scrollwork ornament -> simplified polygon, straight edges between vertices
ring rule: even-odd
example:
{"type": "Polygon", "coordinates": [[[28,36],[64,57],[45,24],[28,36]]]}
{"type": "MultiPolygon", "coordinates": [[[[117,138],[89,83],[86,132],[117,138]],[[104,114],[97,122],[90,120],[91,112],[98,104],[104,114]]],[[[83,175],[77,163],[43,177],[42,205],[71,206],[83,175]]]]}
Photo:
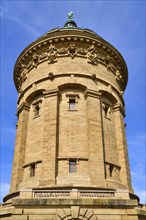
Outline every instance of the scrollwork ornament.
{"type": "Polygon", "coordinates": [[[36,68],[37,68],[37,67],[39,63],[39,55],[35,54],[32,56],[32,66],[36,68]]]}
{"type": "Polygon", "coordinates": [[[46,54],[48,53],[42,53],[39,58],[41,60],[42,60],[46,59],[48,55],[46,54]]]}
{"type": "Polygon", "coordinates": [[[115,68],[114,67],[110,60],[110,58],[111,57],[107,56],[105,58],[105,63],[107,70],[115,71],[114,70],[115,68]]]}
{"type": "Polygon", "coordinates": [[[27,74],[28,72],[26,68],[25,68],[21,74],[22,83],[23,82],[27,79],[27,74]]]}
{"type": "Polygon", "coordinates": [[[121,73],[120,68],[117,68],[116,71],[115,75],[115,79],[118,81],[121,81],[122,80],[122,76],[121,73]]]}
{"type": "Polygon", "coordinates": [[[87,54],[87,62],[91,63],[92,64],[97,65],[98,64],[97,55],[97,50],[96,50],[94,45],[92,45],[89,49],[88,47],[87,54]]]}
{"type": "Polygon", "coordinates": [[[51,44],[48,51],[48,57],[49,63],[52,63],[57,62],[57,56],[58,52],[56,47],[55,46],[51,44]]]}

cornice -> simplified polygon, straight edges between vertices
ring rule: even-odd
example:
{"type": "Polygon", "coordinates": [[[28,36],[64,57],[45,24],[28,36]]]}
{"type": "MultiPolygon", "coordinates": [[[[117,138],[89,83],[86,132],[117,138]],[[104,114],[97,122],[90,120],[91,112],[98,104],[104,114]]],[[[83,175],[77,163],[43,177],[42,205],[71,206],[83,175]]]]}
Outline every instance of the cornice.
{"type": "Polygon", "coordinates": [[[52,32],[45,35],[34,42],[27,47],[19,56],[15,65],[14,72],[14,79],[17,90],[20,92],[22,83],[25,81],[29,73],[33,68],[37,68],[39,64],[44,62],[48,62],[48,65],[57,62],[60,57],[71,57],[71,59],[75,59],[77,57],[85,58],[90,65],[96,65],[101,64],[105,66],[107,70],[112,72],[114,74],[115,78],[119,84],[121,91],[124,91],[127,83],[128,77],[128,72],[126,64],[121,54],[110,44],[104,40],[94,33],[89,33],[77,30],[73,31],[68,30],[57,30],[52,35],[52,32]]]}
{"type": "Polygon", "coordinates": [[[118,103],[114,106],[114,110],[113,108],[114,112],[118,112],[117,111],[122,113],[123,117],[125,117],[125,110],[123,106],[119,103],[118,103]]]}
{"type": "Polygon", "coordinates": [[[17,111],[17,115],[16,113],[17,117],[23,110],[25,110],[29,111],[30,107],[30,105],[28,103],[24,102],[19,106],[19,107],[17,111]]]}

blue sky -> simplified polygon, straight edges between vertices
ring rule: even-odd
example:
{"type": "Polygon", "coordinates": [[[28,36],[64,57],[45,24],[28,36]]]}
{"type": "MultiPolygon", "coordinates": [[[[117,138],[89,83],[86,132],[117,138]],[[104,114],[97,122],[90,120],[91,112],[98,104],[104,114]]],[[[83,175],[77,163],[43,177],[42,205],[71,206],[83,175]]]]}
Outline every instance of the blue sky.
{"type": "Polygon", "coordinates": [[[145,114],[146,110],[145,99],[145,86],[146,80],[145,70],[146,29],[145,31],[146,21],[146,3],[142,0],[136,1],[132,0],[114,1],[107,0],[103,1],[98,0],[94,1],[78,1],[74,0],[58,1],[41,1],[37,0],[33,1],[13,1],[1,0],[1,9],[0,13],[1,23],[1,88],[1,155],[0,159],[1,171],[1,198],[8,193],[11,175],[15,138],[15,126],[17,121],[16,114],[17,93],[13,81],[13,70],[16,59],[24,48],[39,37],[51,29],[57,27],[62,27],[66,21],[68,12],[74,11],[74,19],[79,27],[87,28],[91,29],[119,50],[123,56],[128,66],[129,74],[128,84],[124,95],[126,108],[126,115],[125,122],[127,125],[126,129],[130,163],[133,188],[135,192],[140,198],[142,203],[146,203],[146,153],[146,139],[146,121],[145,114]]]}

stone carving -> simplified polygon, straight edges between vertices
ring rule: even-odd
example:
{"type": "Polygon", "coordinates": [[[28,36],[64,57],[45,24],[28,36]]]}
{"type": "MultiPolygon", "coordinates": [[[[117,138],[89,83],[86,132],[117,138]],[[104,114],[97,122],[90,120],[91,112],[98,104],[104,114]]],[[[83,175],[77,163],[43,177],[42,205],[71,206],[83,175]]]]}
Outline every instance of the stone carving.
{"type": "Polygon", "coordinates": [[[105,60],[105,64],[108,71],[109,70],[114,71],[115,69],[113,65],[110,60],[110,57],[108,56],[106,56],[104,62],[105,60]]]}
{"type": "Polygon", "coordinates": [[[86,55],[87,54],[87,50],[82,48],[79,48],[78,51],[78,53],[82,55],[86,55]]]}
{"type": "Polygon", "coordinates": [[[18,91],[20,94],[22,90],[21,89],[22,84],[22,80],[19,76],[18,78],[18,91]]]}
{"type": "Polygon", "coordinates": [[[26,67],[27,71],[28,70],[33,66],[32,60],[30,61],[29,62],[26,67]]]}
{"type": "Polygon", "coordinates": [[[60,192],[62,191],[59,192],[55,191],[57,192],[45,191],[40,191],[38,192],[34,192],[34,197],[37,198],[51,198],[49,197],[53,198],[51,197],[59,198],[70,197],[70,192],[60,192]]]}
{"type": "Polygon", "coordinates": [[[48,53],[42,53],[39,58],[41,60],[42,60],[46,59],[48,55],[46,54],[48,53]]]}
{"type": "Polygon", "coordinates": [[[96,198],[113,198],[114,197],[114,193],[112,192],[80,192],[79,197],[83,197],[96,198]]]}
{"type": "Polygon", "coordinates": [[[21,78],[22,76],[22,82],[24,82],[26,80],[27,76],[27,72],[28,72],[26,68],[25,68],[22,73],[21,78]]]}
{"type": "Polygon", "coordinates": [[[118,68],[116,69],[115,78],[118,82],[119,81],[122,79],[122,76],[120,72],[120,68],[118,68]]]}
{"type": "Polygon", "coordinates": [[[88,220],[90,219],[91,220],[95,220],[97,219],[95,215],[94,216],[94,211],[91,209],[87,209],[83,208],[83,209],[78,206],[71,206],[71,208],[58,209],[57,213],[58,217],[57,219],[59,220],[63,220],[61,219],[65,220],[69,219],[72,220],[70,219],[86,220],[84,219],[88,220]]]}
{"type": "Polygon", "coordinates": [[[39,63],[39,55],[35,54],[32,56],[32,66],[36,68],[37,68],[37,67],[39,63]]]}
{"type": "Polygon", "coordinates": [[[88,47],[87,54],[87,59],[89,63],[96,65],[98,64],[97,57],[97,51],[94,46],[93,44],[89,49],[88,47]]]}
{"type": "Polygon", "coordinates": [[[21,79],[23,83],[25,80],[26,80],[28,71],[27,72],[26,65],[22,63],[21,66],[21,79]]]}
{"type": "MultiPolygon", "coordinates": [[[[55,45],[51,44],[50,45],[47,51],[43,51],[43,52],[39,54],[35,53],[26,63],[25,64],[23,59],[20,65],[19,65],[17,70],[18,74],[20,77],[18,84],[20,83],[19,90],[20,90],[22,84],[27,78],[27,76],[29,72],[32,68],[37,68],[39,64],[47,60],[48,58],[49,62],[47,63],[53,63],[57,62],[58,56],[65,56],[69,55],[73,60],[75,56],[82,56],[87,57],[87,62],[96,65],[99,63],[105,66],[108,70],[112,71],[115,77],[115,78],[120,85],[120,89],[123,90],[124,79],[121,72],[121,67],[117,66],[116,68],[115,64],[116,65],[112,60],[112,59],[109,55],[105,56],[100,50],[97,54],[97,50],[94,44],[87,49],[82,47],[83,46],[78,47],[73,40],[68,47],[64,47],[66,46],[64,44],[61,48],[57,48],[55,45]]],[[[55,77],[53,75],[49,75],[49,79],[51,80],[55,77]]],[[[94,81],[95,78],[94,73],[91,77],[94,81]]]]}
{"type": "Polygon", "coordinates": [[[71,42],[71,43],[68,49],[68,53],[71,57],[73,59],[77,53],[77,49],[74,42],[71,42]]]}
{"type": "Polygon", "coordinates": [[[92,74],[91,76],[92,80],[95,80],[96,78],[96,74],[92,74]]]}
{"type": "Polygon", "coordinates": [[[60,48],[58,51],[59,54],[66,54],[68,49],[64,48],[60,48]]]}
{"type": "Polygon", "coordinates": [[[48,51],[48,57],[49,63],[52,63],[57,62],[57,56],[58,52],[56,47],[55,46],[51,44],[48,51]]]}
{"type": "Polygon", "coordinates": [[[48,75],[49,79],[52,80],[54,79],[54,75],[51,71],[48,75]]]}
{"type": "Polygon", "coordinates": [[[123,98],[124,92],[123,91],[120,91],[120,94],[123,98]]]}

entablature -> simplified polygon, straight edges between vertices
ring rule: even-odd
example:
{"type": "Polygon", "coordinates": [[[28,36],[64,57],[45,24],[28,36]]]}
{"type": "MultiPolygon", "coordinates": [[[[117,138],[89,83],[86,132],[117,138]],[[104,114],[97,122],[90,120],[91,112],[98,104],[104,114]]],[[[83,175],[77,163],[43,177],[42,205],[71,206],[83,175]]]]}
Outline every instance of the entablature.
{"type": "Polygon", "coordinates": [[[52,34],[48,34],[47,36],[40,38],[33,43],[28,46],[19,56],[14,69],[14,79],[17,90],[19,91],[21,90],[21,86],[26,79],[28,74],[33,68],[37,68],[39,64],[46,61],[49,65],[58,62],[59,57],[71,57],[72,60],[76,57],[81,57],[86,59],[88,64],[97,66],[99,63],[103,65],[110,71],[114,74],[116,80],[120,86],[121,91],[124,91],[127,83],[128,76],[128,72],[126,64],[123,58],[119,52],[110,44],[104,40],[94,33],[87,34],[86,32],[76,30],[74,31],[60,30],[62,31],[57,31],[52,34]]]}

